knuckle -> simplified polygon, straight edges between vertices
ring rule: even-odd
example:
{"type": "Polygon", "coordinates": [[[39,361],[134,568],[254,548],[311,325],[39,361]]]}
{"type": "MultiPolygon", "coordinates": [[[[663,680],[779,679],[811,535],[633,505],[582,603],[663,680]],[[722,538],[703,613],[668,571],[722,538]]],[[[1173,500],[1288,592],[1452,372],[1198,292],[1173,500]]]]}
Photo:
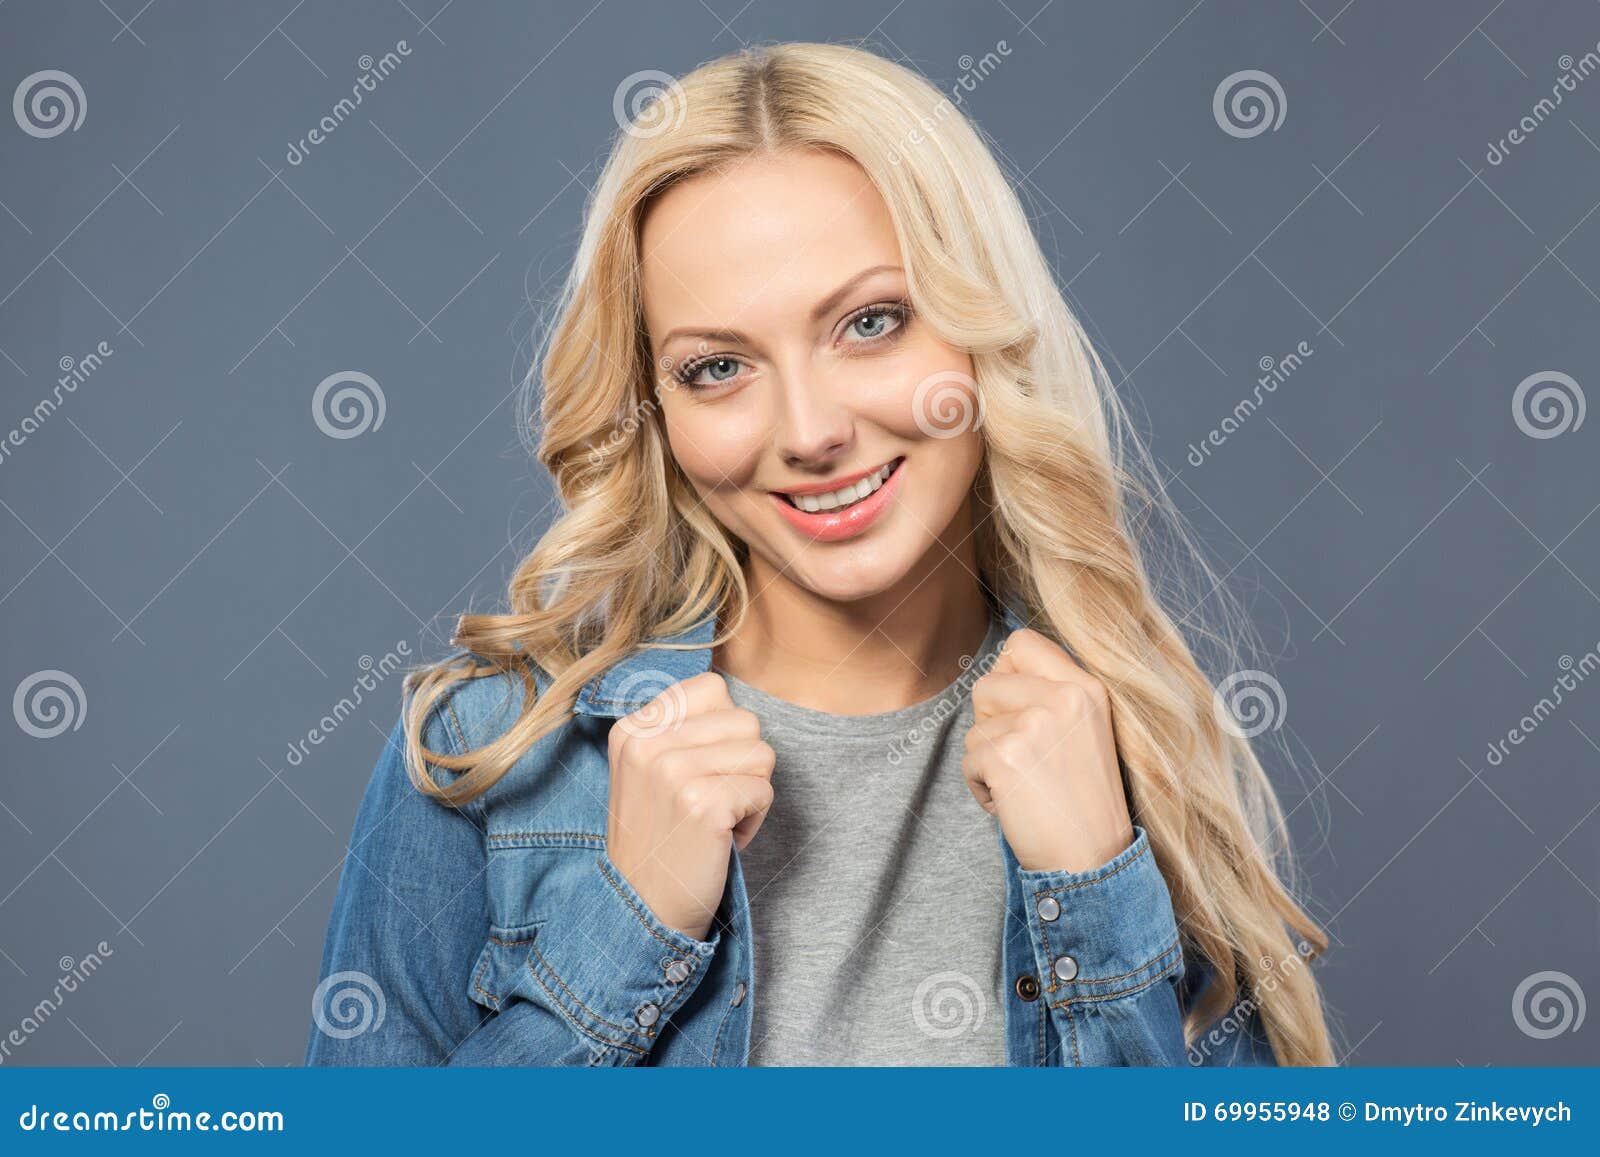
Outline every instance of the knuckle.
{"type": "Polygon", "coordinates": [[[1007,765],[1016,768],[1026,767],[1033,762],[1033,745],[1022,735],[1016,732],[1011,732],[996,741],[996,752],[1007,765]]]}
{"type": "Polygon", "coordinates": [[[1053,694],[1055,700],[1062,712],[1073,718],[1079,718],[1091,712],[1095,708],[1094,698],[1089,689],[1077,683],[1056,684],[1053,694]]]}
{"type": "Polygon", "coordinates": [[[757,741],[754,758],[756,766],[760,769],[763,774],[770,774],[774,768],[776,756],[774,749],[766,741],[757,741]]]}

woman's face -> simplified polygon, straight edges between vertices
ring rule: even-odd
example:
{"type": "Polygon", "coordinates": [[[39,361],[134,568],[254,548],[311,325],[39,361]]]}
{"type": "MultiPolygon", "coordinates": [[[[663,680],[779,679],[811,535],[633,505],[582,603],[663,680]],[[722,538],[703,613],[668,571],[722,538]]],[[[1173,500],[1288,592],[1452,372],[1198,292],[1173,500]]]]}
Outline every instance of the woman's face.
{"type": "Polygon", "coordinates": [[[983,454],[971,357],[937,339],[910,311],[902,260],[887,207],[863,171],[849,159],[822,151],[791,152],[748,159],[726,172],[699,174],[664,193],[647,213],[641,231],[643,303],[670,450],[711,514],[750,547],[753,576],[763,584],[780,576],[830,600],[850,601],[887,591],[909,575],[939,542],[935,565],[971,533],[971,487],[983,454]]]}

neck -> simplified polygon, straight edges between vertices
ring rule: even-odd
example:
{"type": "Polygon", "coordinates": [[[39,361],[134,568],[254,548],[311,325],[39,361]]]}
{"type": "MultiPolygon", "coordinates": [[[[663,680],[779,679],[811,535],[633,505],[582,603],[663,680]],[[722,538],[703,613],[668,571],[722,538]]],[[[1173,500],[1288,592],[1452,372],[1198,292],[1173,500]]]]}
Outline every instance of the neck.
{"type": "Polygon", "coordinates": [[[715,649],[714,666],[771,695],[805,707],[842,715],[875,714],[907,707],[936,695],[962,674],[961,658],[976,654],[990,625],[990,609],[978,582],[976,560],[969,536],[954,553],[937,543],[912,572],[886,591],[849,602],[834,601],[797,584],[752,554],[745,573],[752,601],[736,636],[715,649]]]}

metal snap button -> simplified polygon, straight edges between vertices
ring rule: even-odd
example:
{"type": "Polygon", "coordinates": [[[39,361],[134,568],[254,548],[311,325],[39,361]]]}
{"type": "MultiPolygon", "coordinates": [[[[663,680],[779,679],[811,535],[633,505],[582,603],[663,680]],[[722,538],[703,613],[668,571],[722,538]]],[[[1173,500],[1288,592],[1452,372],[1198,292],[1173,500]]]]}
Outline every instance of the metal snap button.
{"type": "Polygon", "coordinates": [[[1040,994],[1040,985],[1038,979],[1031,974],[1022,974],[1017,977],[1015,983],[1015,990],[1018,997],[1025,1002],[1034,1002],[1040,994]]]}
{"type": "Polygon", "coordinates": [[[1037,905],[1037,913],[1043,921],[1055,921],[1061,913],[1061,906],[1058,900],[1053,896],[1046,895],[1039,899],[1037,905]]]}
{"type": "Polygon", "coordinates": [[[674,984],[678,984],[687,979],[691,971],[690,967],[687,962],[681,959],[673,959],[666,962],[664,966],[665,979],[674,984]]]}
{"type": "Polygon", "coordinates": [[[745,982],[741,980],[735,986],[731,1002],[731,1007],[739,1007],[744,1001],[747,991],[747,987],[745,982]]]}
{"type": "Polygon", "coordinates": [[[1069,955],[1063,955],[1055,959],[1054,966],[1054,973],[1057,979],[1066,982],[1072,981],[1078,975],[1078,965],[1075,959],[1069,955]]]}
{"type": "Polygon", "coordinates": [[[659,1019],[660,1009],[655,1003],[647,1002],[639,1007],[635,1014],[635,1020],[642,1027],[647,1028],[653,1025],[659,1019]]]}

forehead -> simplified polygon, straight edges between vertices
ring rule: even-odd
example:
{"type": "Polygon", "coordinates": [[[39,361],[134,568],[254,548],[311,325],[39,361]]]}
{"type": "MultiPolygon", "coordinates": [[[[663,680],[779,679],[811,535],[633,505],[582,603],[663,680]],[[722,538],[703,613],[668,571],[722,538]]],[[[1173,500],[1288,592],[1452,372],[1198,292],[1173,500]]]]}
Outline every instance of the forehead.
{"type": "Polygon", "coordinates": [[[641,284],[646,322],[653,335],[679,325],[719,326],[752,332],[779,319],[807,315],[812,306],[856,270],[875,264],[901,264],[899,250],[888,208],[864,171],[847,157],[823,151],[794,151],[750,157],[726,170],[695,175],[662,194],[646,214],[641,231],[641,284]]]}

